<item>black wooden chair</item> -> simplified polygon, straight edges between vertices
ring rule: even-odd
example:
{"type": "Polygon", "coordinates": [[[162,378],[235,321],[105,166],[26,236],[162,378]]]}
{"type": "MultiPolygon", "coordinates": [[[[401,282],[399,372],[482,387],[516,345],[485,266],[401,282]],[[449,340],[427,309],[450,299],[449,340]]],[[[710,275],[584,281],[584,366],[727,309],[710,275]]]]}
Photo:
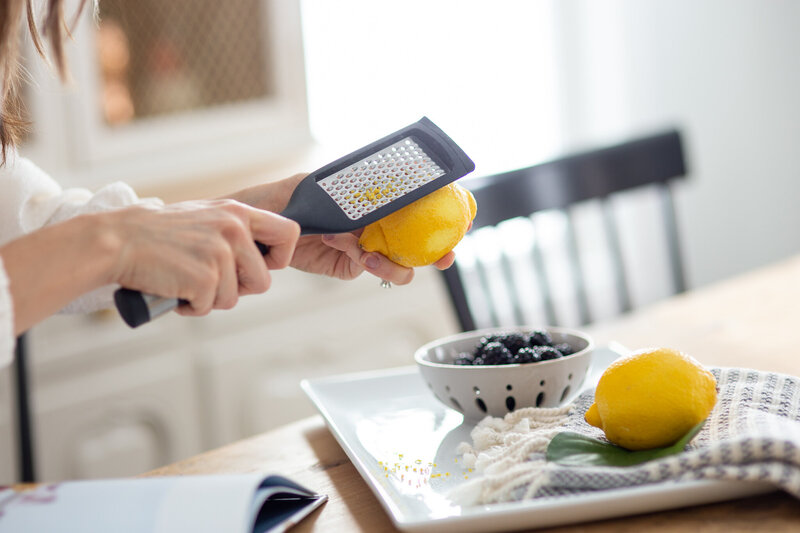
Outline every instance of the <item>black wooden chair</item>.
{"type": "MultiPolygon", "coordinates": [[[[613,299],[614,313],[625,313],[637,304],[631,293],[630,260],[638,252],[625,249],[626,241],[619,236],[626,227],[619,218],[619,203],[627,196],[647,195],[652,206],[647,214],[656,214],[658,231],[646,231],[645,239],[652,245],[659,243],[664,251],[659,260],[659,268],[670,278],[667,282],[669,294],[685,291],[686,285],[671,188],[673,181],[684,177],[686,170],[681,139],[677,130],[667,132],[613,146],[584,152],[533,166],[499,174],[462,180],[461,184],[470,189],[477,200],[478,210],[471,232],[459,246],[455,265],[442,273],[461,327],[465,331],[478,328],[519,324],[582,325],[596,320],[590,298],[595,283],[588,274],[596,275],[595,263],[583,253],[577,226],[588,227],[585,216],[579,225],[576,219],[580,211],[594,210],[596,221],[587,223],[595,235],[589,244],[603,241],[610,290],[598,296],[604,304],[613,299]],[[563,249],[563,261],[554,265],[544,244],[553,233],[544,226],[542,220],[549,216],[561,217],[559,244],[563,249]],[[555,294],[555,276],[571,285],[570,298],[573,302],[572,323],[559,311],[555,294]],[[520,222],[529,225],[528,229],[511,238],[511,246],[495,246],[503,239],[495,233],[482,240],[477,236],[483,231],[499,231],[520,222]],[[489,248],[496,248],[489,259],[481,254],[489,248]],[[515,244],[524,240],[528,243],[526,247],[515,244]],[[539,302],[535,306],[527,305],[531,301],[539,302]],[[518,235],[534,236],[527,240],[518,235]],[[535,307],[539,315],[530,310],[535,307]]],[[[652,283],[646,271],[644,284],[652,283]]],[[[635,220],[627,226],[640,226],[635,220]]]]}
{"type": "Polygon", "coordinates": [[[31,395],[28,370],[28,342],[27,335],[23,334],[18,337],[15,350],[14,371],[14,379],[15,391],[14,402],[16,409],[16,420],[19,474],[19,481],[25,483],[36,482],[34,454],[33,425],[31,410],[31,395]]]}

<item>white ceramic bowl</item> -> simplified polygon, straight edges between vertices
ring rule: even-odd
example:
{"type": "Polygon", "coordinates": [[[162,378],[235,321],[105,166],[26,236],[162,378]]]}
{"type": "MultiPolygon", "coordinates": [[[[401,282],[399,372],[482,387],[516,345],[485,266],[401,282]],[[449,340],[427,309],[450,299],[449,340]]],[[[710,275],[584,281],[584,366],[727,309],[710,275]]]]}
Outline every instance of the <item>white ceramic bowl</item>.
{"type": "Polygon", "coordinates": [[[518,326],[509,328],[495,328],[471,331],[443,338],[424,345],[416,351],[415,358],[423,378],[435,396],[444,404],[463,413],[466,419],[478,420],[488,415],[501,417],[511,411],[524,407],[556,407],[572,399],[579,391],[589,369],[594,345],[590,337],[579,331],[565,328],[553,327],[518,326]],[[528,333],[536,329],[549,331],[554,344],[566,342],[576,351],[572,354],[558,359],[524,364],[474,366],[452,364],[456,357],[463,352],[471,353],[482,337],[494,334],[504,334],[516,332],[528,333]]]}

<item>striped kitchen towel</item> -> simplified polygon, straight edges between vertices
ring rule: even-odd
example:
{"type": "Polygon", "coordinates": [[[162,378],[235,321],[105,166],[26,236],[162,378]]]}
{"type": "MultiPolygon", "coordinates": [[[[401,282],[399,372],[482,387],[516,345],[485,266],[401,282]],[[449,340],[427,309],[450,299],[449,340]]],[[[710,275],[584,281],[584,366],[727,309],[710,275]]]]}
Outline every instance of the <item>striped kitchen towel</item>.
{"type": "Polygon", "coordinates": [[[462,504],[489,503],[533,498],[566,496],[578,492],[620,488],[672,480],[735,480],[768,482],[800,498],[800,379],[786,375],[734,368],[711,368],[719,387],[718,402],[703,428],[683,453],[630,467],[564,466],[546,462],[543,455],[548,441],[558,431],[573,431],[603,440],[602,432],[583,421],[584,413],[593,402],[594,390],[580,394],[554,431],[552,422],[545,426],[539,423],[541,409],[524,409],[507,415],[507,420],[486,418],[472,432],[473,443],[464,443],[459,450],[466,462],[478,471],[478,478],[456,489],[451,496],[462,504]]]}

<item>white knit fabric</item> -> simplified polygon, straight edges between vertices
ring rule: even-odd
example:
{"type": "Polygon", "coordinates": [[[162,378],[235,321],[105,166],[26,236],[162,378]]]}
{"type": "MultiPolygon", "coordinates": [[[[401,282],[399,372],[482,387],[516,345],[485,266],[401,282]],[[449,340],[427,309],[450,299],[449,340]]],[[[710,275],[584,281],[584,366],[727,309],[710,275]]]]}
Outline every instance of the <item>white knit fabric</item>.
{"type": "Polygon", "coordinates": [[[555,408],[523,408],[509,413],[502,418],[486,417],[470,432],[472,443],[461,443],[457,451],[466,467],[475,469],[478,478],[457,487],[449,496],[462,505],[507,501],[522,488],[524,499],[532,497],[540,486],[541,471],[545,466],[544,453],[551,439],[563,429],[562,425],[573,410],[573,405],[555,408]]]}
{"type": "Polygon", "coordinates": [[[470,505],[517,501],[527,499],[572,497],[577,493],[616,489],[670,481],[700,480],[768,482],[800,499],[800,378],[782,374],[735,368],[711,368],[718,386],[717,403],[701,430],[682,453],[628,467],[562,465],[545,461],[547,443],[559,431],[569,431],[602,439],[602,431],[587,424],[583,416],[594,400],[594,390],[585,391],[561,413],[545,413],[540,409],[524,409],[507,415],[505,419],[485,419],[472,431],[473,444],[463,444],[459,450],[467,464],[474,464],[475,474],[469,481],[453,490],[451,497],[460,505],[470,505]]]}
{"type": "MultiPolygon", "coordinates": [[[[93,213],[140,203],[162,203],[156,199],[140,200],[129,186],[119,182],[106,186],[94,193],[82,188],[63,189],[52,178],[30,161],[11,153],[4,166],[0,167],[0,246],[42,227],[63,221],[78,215],[93,213]]],[[[8,289],[8,279],[0,262],[0,365],[7,364],[12,358],[15,339],[13,332],[14,328],[13,307],[8,289]]],[[[64,312],[89,312],[110,306],[114,287],[110,286],[93,291],[65,307],[64,312]]]]}

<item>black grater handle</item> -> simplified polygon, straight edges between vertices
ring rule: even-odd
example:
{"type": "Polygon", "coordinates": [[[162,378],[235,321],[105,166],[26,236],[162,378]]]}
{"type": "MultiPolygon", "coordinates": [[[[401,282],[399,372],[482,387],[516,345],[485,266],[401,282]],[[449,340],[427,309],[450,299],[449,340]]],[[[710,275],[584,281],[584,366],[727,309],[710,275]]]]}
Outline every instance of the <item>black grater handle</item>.
{"type": "MultiPolygon", "coordinates": [[[[143,293],[137,290],[121,288],[114,292],[114,301],[119,313],[128,326],[135,328],[152,320],[182,305],[190,303],[184,299],[170,298],[164,298],[157,296],[143,293]]],[[[262,243],[255,241],[257,247],[262,255],[267,255],[270,247],[262,243]]]]}

